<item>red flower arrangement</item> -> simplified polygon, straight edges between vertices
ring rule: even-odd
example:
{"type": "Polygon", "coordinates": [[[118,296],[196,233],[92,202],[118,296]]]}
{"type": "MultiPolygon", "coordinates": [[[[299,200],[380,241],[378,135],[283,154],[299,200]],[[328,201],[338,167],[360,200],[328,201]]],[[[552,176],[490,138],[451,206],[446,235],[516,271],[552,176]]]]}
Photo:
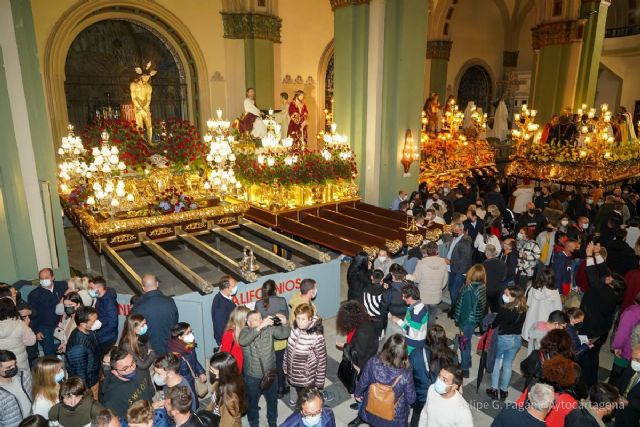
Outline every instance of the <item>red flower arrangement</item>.
{"type": "Polygon", "coordinates": [[[191,169],[196,169],[204,164],[208,146],[202,139],[198,130],[190,122],[174,118],[154,123],[154,135],[159,136],[159,141],[153,150],[163,155],[168,159],[172,167],[180,169],[188,165],[191,169]]]}
{"type": "Polygon", "coordinates": [[[120,153],[119,156],[129,170],[133,170],[143,167],[146,163],[147,159],[152,153],[145,140],[143,133],[135,127],[134,123],[119,119],[109,119],[87,126],[80,135],[84,145],[91,152],[92,147],[100,147],[101,141],[101,131],[106,130],[110,135],[110,144],[117,147],[120,153]]]}

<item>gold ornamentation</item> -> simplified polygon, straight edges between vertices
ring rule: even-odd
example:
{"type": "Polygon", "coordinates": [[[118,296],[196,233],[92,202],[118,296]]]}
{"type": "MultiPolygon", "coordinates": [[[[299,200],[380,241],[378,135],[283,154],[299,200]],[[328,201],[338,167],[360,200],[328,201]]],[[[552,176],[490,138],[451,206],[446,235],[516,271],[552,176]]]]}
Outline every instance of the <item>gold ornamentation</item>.
{"type": "Polygon", "coordinates": [[[199,222],[194,222],[187,224],[184,228],[184,230],[189,231],[193,231],[202,229],[207,227],[207,225],[206,221],[197,221],[199,222]]]}
{"type": "Polygon", "coordinates": [[[154,229],[147,234],[151,237],[158,237],[166,235],[171,234],[173,233],[173,229],[168,227],[161,227],[154,229]]]}
{"type": "Polygon", "coordinates": [[[239,13],[221,12],[223,22],[224,34],[224,38],[235,39],[263,39],[276,43],[280,43],[282,19],[274,15],[254,13],[239,13]]]}
{"type": "Polygon", "coordinates": [[[370,261],[373,261],[377,255],[379,251],[379,248],[375,246],[363,246],[362,249],[367,254],[370,261]]]}
{"type": "Polygon", "coordinates": [[[406,236],[406,245],[410,248],[417,247],[421,245],[424,239],[424,237],[420,234],[415,234],[407,233],[406,236]]]}
{"type": "Polygon", "coordinates": [[[538,50],[547,46],[562,44],[567,44],[581,41],[583,37],[586,20],[581,19],[575,20],[549,22],[540,24],[532,28],[532,40],[533,50],[538,50]]]}
{"type": "Polygon", "coordinates": [[[349,6],[356,6],[364,4],[369,4],[371,0],[330,0],[333,12],[337,9],[349,6]]]}
{"type": "Polygon", "coordinates": [[[217,226],[218,225],[227,225],[233,223],[234,223],[238,220],[234,217],[232,216],[229,216],[221,218],[215,222],[217,226]]]}
{"type": "Polygon", "coordinates": [[[393,254],[398,253],[402,248],[403,244],[401,240],[386,240],[385,243],[386,248],[393,254]]]}
{"type": "Polygon", "coordinates": [[[109,240],[109,244],[118,244],[130,242],[136,240],[136,236],[132,234],[122,234],[111,237],[109,240]]]}

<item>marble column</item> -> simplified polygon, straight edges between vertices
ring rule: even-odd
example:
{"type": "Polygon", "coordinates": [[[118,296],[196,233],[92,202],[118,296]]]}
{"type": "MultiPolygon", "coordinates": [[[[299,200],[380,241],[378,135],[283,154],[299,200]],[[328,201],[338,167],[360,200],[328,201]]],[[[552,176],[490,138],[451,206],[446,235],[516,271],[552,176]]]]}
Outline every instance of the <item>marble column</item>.
{"type": "Polygon", "coordinates": [[[430,74],[430,93],[437,93],[442,104],[446,99],[447,76],[448,68],[448,64],[452,45],[452,41],[448,40],[432,40],[427,41],[426,58],[431,61],[430,74]]]}
{"type": "Polygon", "coordinates": [[[560,112],[566,107],[573,107],[580,65],[580,59],[585,21],[580,19],[572,19],[559,21],[546,22],[535,26],[532,30],[532,34],[534,54],[534,69],[532,73],[532,83],[530,95],[530,106],[538,111],[538,123],[544,124],[552,115],[560,112]]]}
{"type": "Polygon", "coordinates": [[[39,268],[52,267],[58,279],[69,278],[68,256],[62,220],[62,212],[56,189],[56,157],[47,112],[36,44],[36,39],[30,2],[20,1],[0,0],[0,98],[6,101],[0,103],[0,204],[0,269],[3,273],[3,280],[9,282],[19,279],[36,279],[39,268]]]}
{"type": "Polygon", "coordinates": [[[578,106],[585,104],[591,107],[595,101],[597,81],[606,26],[606,21],[608,9],[611,3],[611,0],[583,0],[580,14],[582,19],[586,20],[582,45],[574,105],[578,106]]]}
{"type": "MultiPolygon", "coordinates": [[[[244,57],[245,87],[253,87],[256,92],[256,103],[259,108],[266,109],[274,107],[274,43],[280,43],[280,33],[282,21],[279,17],[271,14],[244,12],[222,12],[224,32],[224,37],[228,39],[243,39],[244,57]]],[[[245,93],[237,95],[243,99],[245,93]]]]}

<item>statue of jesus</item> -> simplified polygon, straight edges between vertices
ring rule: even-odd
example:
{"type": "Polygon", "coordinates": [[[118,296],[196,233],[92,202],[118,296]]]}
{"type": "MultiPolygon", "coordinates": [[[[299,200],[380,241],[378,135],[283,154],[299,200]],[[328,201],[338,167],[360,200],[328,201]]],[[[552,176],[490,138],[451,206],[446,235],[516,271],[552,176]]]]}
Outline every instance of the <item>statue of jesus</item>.
{"type": "Polygon", "coordinates": [[[150,78],[156,74],[157,70],[150,70],[152,62],[148,62],[144,70],[140,67],[136,67],[135,71],[140,76],[130,84],[131,99],[135,110],[135,122],[138,129],[144,130],[145,125],[147,129],[148,144],[153,145],[152,134],[152,122],[151,118],[150,105],[152,93],[152,87],[150,83],[150,78]]]}

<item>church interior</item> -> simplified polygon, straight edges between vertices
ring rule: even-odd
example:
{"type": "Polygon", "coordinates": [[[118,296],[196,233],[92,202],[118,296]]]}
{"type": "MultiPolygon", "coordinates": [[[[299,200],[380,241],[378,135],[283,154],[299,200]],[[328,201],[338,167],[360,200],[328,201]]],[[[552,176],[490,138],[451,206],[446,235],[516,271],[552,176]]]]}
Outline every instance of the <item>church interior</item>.
{"type": "MultiPolygon", "coordinates": [[[[117,292],[118,332],[136,306],[131,300],[147,293],[145,276],[154,275],[161,291],[174,299],[182,322],[191,324],[203,367],[219,346],[212,307],[225,279],[238,283],[238,293],[226,297],[253,310],[270,280],[288,301],[296,297],[305,278],[317,281],[316,315],[324,319],[327,361],[322,403],[333,411],[333,425],[323,415],[312,424],[301,403],[302,389],[278,383],[277,426],[371,426],[639,425],[640,389],[636,373],[627,389],[616,388],[615,410],[588,410],[594,424],[569,423],[569,411],[553,421],[554,410],[506,409],[534,384],[523,368],[534,340],[522,328],[512,353],[494,336],[503,369],[484,373],[488,340],[478,318],[471,335],[457,316],[475,266],[486,270],[486,313],[496,325],[493,298],[509,307],[518,295],[524,300],[523,316],[551,326],[550,311],[531,301],[546,272],[556,275],[558,311],[583,310],[585,332],[567,320],[578,341],[570,362],[583,370],[584,389],[572,409],[612,390],[596,388],[636,365],[632,328],[640,323],[640,310],[623,338],[617,337],[628,309],[620,295],[640,292],[640,203],[640,136],[640,4],[631,0],[0,0],[0,282],[27,295],[42,284],[44,270],[57,280],[101,277],[117,292]],[[398,282],[414,284],[428,309],[429,325],[440,324],[459,358],[464,385],[435,397],[459,396],[470,419],[429,409],[432,386],[421,404],[411,402],[389,419],[368,415],[368,405],[357,404],[338,372],[346,354],[337,343],[346,341],[338,319],[346,301],[357,300],[375,317],[351,275],[362,258],[368,275],[380,268],[388,281],[380,303],[398,282]],[[586,325],[598,317],[587,309],[595,291],[581,288],[591,262],[600,265],[601,249],[612,278],[623,286],[606,331],[590,334],[586,325]],[[425,303],[426,278],[420,279],[418,266],[433,255],[445,261],[445,280],[437,301],[425,303]],[[497,291],[489,286],[489,245],[514,276],[500,278],[497,291]],[[456,256],[461,239],[470,241],[464,273],[456,256]],[[578,247],[566,269],[556,266],[572,242],[578,247]],[[510,362],[505,389],[494,380],[510,362]],[[617,253],[618,240],[629,244],[617,253]]],[[[266,391],[259,413],[259,425],[275,425],[266,391]]],[[[389,323],[403,323],[398,332],[410,344],[414,326],[389,312],[389,323]]],[[[257,425],[250,409],[232,425],[257,425]]],[[[412,298],[399,289],[396,296],[413,311],[412,298]]],[[[380,337],[381,350],[390,331],[380,337]]],[[[544,384],[541,367],[536,383],[544,384]]]]}

